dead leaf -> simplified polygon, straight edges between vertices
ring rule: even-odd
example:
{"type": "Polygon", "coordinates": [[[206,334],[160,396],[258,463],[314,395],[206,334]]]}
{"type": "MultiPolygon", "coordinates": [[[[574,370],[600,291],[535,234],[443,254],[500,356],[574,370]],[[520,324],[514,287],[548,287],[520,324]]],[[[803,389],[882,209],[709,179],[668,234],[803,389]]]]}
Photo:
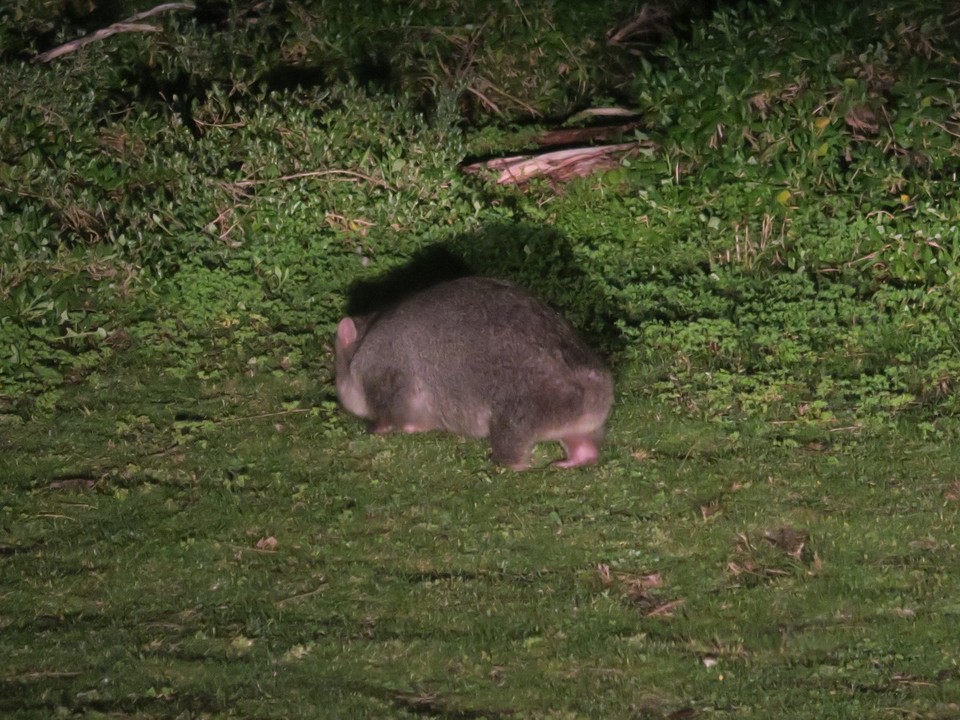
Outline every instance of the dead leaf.
{"type": "Polygon", "coordinates": [[[650,588],[661,587],[663,584],[662,577],[658,572],[637,577],[630,581],[633,584],[645,588],[650,588]]]}
{"type": "Polygon", "coordinates": [[[960,501],[960,480],[953,482],[953,484],[945,491],[944,495],[945,499],[951,502],[956,502],[960,501]]]}
{"type": "Polygon", "coordinates": [[[274,551],[278,547],[278,542],[276,538],[271,536],[260,539],[255,546],[259,550],[270,552],[274,551]]]}
{"type": "Polygon", "coordinates": [[[866,105],[859,105],[849,109],[844,119],[846,124],[855,130],[874,134],[878,132],[880,128],[874,111],[866,105]]]}
{"type": "Polygon", "coordinates": [[[805,530],[786,527],[782,527],[776,529],[763,531],[763,538],[796,559],[800,559],[804,549],[809,539],[809,532],[805,530]]]}
{"type": "Polygon", "coordinates": [[[719,499],[714,499],[707,503],[701,505],[700,510],[702,518],[706,520],[722,511],[719,499]]]}

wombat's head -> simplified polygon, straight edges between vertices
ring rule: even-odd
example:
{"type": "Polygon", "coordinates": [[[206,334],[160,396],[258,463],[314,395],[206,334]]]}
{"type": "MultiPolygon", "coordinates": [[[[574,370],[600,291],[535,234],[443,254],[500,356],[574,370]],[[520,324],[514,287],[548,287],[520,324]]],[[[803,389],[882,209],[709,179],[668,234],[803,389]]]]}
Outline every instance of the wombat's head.
{"type": "Polygon", "coordinates": [[[335,381],[339,400],[344,409],[356,416],[364,418],[369,416],[369,409],[361,379],[356,377],[351,371],[351,362],[361,342],[365,324],[362,318],[345,317],[338,323],[335,345],[335,381]]]}

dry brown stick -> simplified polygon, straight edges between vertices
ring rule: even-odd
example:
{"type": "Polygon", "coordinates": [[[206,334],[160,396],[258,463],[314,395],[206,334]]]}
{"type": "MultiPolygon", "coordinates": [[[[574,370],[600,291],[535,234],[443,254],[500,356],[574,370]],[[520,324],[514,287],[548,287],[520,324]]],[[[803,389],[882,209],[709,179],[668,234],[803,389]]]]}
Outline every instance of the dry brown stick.
{"type": "Polygon", "coordinates": [[[122,22],[134,22],[171,10],[194,10],[196,6],[191,3],[183,2],[173,2],[169,3],[164,3],[148,10],[136,14],[122,22]]]}
{"type": "Polygon", "coordinates": [[[31,680],[53,678],[73,678],[82,674],[79,672],[50,671],[36,671],[17,675],[6,676],[4,680],[31,680]]]}
{"type": "Polygon", "coordinates": [[[354,171],[335,169],[330,170],[312,171],[300,172],[275,178],[261,179],[250,179],[237,181],[229,184],[238,187],[247,187],[269,183],[275,181],[286,181],[299,179],[332,175],[341,175],[350,178],[364,180],[388,189],[393,189],[390,184],[385,181],[375,177],[354,171]]]}
{"type": "Polygon", "coordinates": [[[122,32],[157,32],[158,28],[152,25],[141,24],[137,21],[171,10],[194,10],[195,6],[191,3],[177,2],[162,4],[96,31],[81,38],[73,40],[35,56],[33,61],[45,63],[81,48],[92,43],[122,32]]]}
{"type": "Polygon", "coordinates": [[[88,44],[122,32],[157,32],[158,28],[152,25],[135,23],[119,22],[97,31],[80,39],[74,40],[38,55],[34,58],[34,62],[47,62],[74,51],[88,44]]]}
{"type": "Polygon", "coordinates": [[[484,87],[485,90],[493,90],[511,100],[522,107],[525,108],[532,117],[541,117],[542,114],[530,104],[526,103],[519,98],[511,94],[487,80],[483,78],[481,83],[484,87]]]}
{"type": "Polygon", "coordinates": [[[316,595],[325,591],[326,587],[326,580],[321,577],[320,582],[321,584],[314,590],[291,596],[277,601],[277,605],[282,607],[283,606],[290,602],[307,598],[316,595]]]}

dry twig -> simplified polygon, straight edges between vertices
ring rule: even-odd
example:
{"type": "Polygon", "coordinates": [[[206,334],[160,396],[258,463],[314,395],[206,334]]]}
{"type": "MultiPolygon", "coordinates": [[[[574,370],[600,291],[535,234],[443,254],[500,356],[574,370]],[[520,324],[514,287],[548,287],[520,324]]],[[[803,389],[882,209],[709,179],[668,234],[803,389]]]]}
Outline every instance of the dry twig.
{"type": "Polygon", "coordinates": [[[77,50],[85,46],[122,32],[156,32],[160,29],[153,25],[139,23],[140,20],[171,10],[194,10],[195,6],[190,3],[178,2],[162,4],[96,31],[85,36],[68,42],[35,56],[33,61],[45,63],[77,50]]]}
{"type": "Polygon", "coordinates": [[[241,180],[229,184],[234,187],[241,188],[265,184],[276,181],[287,181],[315,177],[337,175],[346,177],[350,181],[363,180],[385,188],[389,190],[393,190],[390,184],[381,179],[355,171],[336,169],[308,171],[290,174],[274,178],[241,180]]]}

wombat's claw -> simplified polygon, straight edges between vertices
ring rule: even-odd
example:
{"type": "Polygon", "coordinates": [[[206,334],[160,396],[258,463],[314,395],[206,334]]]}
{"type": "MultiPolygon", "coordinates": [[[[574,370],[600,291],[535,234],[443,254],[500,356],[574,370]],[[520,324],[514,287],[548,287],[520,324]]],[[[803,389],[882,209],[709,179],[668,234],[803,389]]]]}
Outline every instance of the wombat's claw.
{"type": "Polygon", "coordinates": [[[574,436],[575,437],[563,438],[561,441],[566,451],[567,456],[564,460],[553,463],[554,467],[565,468],[569,468],[596,463],[599,458],[599,451],[596,442],[592,437],[574,436]]]}

